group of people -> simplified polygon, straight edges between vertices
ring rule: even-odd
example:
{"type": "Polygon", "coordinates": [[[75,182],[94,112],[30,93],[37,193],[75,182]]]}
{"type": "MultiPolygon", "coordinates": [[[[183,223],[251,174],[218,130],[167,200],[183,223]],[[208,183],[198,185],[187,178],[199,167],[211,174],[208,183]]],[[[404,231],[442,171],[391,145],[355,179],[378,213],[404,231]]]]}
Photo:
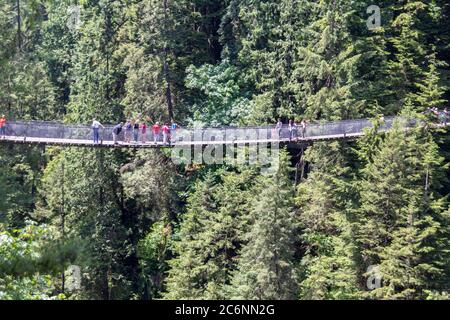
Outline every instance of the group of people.
{"type": "Polygon", "coordinates": [[[0,138],[2,138],[3,139],[6,135],[6,116],[4,115],[2,115],[0,119],[0,138]]]}
{"type": "Polygon", "coordinates": [[[440,110],[436,107],[432,107],[434,108],[428,108],[426,111],[427,114],[430,114],[434,116],[441,124],[446,125],[450,120],[450,111],[449,111],[446,106],[444,109],[440,110]]]}
{"type": "MultiPolygon", "coordinates": [[[[140,142],[144,144],[147,143],[147,131],[149,127],[145,121],[133,120],[129,120],[124,123],[122,122],[115,125],[112,130],[114,144],[119,144],[119,137],[122,132],[124,137],[123,141],[126,143],[136,143],[140,142]]],[[[154,144],[161,142],[165,145],[170,145],[172,135],[178,126],[172,119],[171,124],[157,122],[151,127],[154,144]]],[[[290,119],[288,124],[289,136],[289,141],[300,137],[305,138],[307,123],[307,119],[302,119],[299,124],[294,119],[290,119]]],[[[100,128],[105,128],[100,122],[93,118],[92,127],[94,144],[98,144],[100,134],[99,132],[100,128]]],[[[283,124],[281,119],[279,119],[275,127],[275,134],[280,139],[282,135],[283,124]]]]}
{"type": "MultiPolygon", "coordinates": [[[[299,130],[300,128],[300,133],[302,138],[305,138],[306,131],[307,125],[307,121],[306,119],[302,119],[298,125],[295,119],[291,119],[288,124],[289,136],[289,140],[291,140],[295,139],[299,137],[299,130]]],[[[282,137],[281,132],[282,134],[283,124],[280,118],[278,121],[275,127],[276,133],[278,135],[278,139],[282,137]]]]}
{"type": "MultiPolygon", "coordinates": [[[[145,121],[133,120],[127,120],[125,123],[121,122],[115,125],[112,130],[114,144],[119,144],[119,137],[122,132],[124,137],[123,141],[126,143],[136,143],[140,142],[144,144],[147,143],[147,134],[149,127],[145,121]]],[[[163,145],[169,145],[171,142],[171,137],[178,127],[176,123],[172,120],[170,124],[166,123],[160,124],[160,122],[156,122],[151,128],[152,132],[153,140],[155,144],[162,141],[163,145]]],[[[93,119],[92,127],[94,144],[99,144],[99,129],[105,127],[95,119],[93,119]]]]}

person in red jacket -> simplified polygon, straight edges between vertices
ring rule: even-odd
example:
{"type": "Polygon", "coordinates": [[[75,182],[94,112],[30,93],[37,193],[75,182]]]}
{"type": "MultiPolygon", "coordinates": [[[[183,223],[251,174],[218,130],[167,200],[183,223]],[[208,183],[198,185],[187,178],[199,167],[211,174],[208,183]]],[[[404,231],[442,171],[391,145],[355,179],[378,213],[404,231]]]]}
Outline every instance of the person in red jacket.
{"type": "Polygon", "coordinates": [[[4,138],[6,135],[6,119],[5,115],[2,115],[0,119],[0,137],[4,138]]]}
{"type": "Polygon", "coordinates": [[[152,126],[152,130],[154,142],[156,145],[159,139],[161,127],[160,128],[159,122],[156,122],[156,124],[152,126]]]}
{"type": "Polygon", "coordinates": [[[164,124],[162,128],[163,138],[163,144],[168,144],[168,140],[170,131],[169,125],[168,124],[164,124]]]}
{"type": "Polygon", "coordinates": [[[146,143],[147,133],[147,125],[144,120],[140,125],[141,136],[141,140],[144,145],[146,143]]]}

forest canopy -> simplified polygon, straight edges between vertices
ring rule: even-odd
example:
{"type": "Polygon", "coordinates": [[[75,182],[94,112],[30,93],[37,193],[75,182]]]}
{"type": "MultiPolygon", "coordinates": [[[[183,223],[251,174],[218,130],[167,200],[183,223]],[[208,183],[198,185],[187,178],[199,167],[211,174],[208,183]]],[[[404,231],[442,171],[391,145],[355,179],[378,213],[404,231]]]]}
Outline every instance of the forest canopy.
{"type": "Polygon", "coordinates": [[[150,123],[175,121],[182,126],[248,126],[307,119],[308,123],[368,118],[374,123],[361,139],[317,142],[307,146],[300,158],[297,149],[281,149],[278,169],[267,172],[259,165],[173,164],[168,150],[82,148],[0,143],[0,299],[431,299],[449,299],[450,141],[448,129],[432,130],[430,125],[417,126],[405,131],[400,120],[386,133],[376,131],[384,116],[399,116],[428,123],[436,121],[425,114],[431,109],[450,107],[450,3],[445,0],[321,0],[3,0],[0,6],[0,112],[8,120],[40,120],[89,125],[94,117],[105,125],[140,117],[150,123]]]}

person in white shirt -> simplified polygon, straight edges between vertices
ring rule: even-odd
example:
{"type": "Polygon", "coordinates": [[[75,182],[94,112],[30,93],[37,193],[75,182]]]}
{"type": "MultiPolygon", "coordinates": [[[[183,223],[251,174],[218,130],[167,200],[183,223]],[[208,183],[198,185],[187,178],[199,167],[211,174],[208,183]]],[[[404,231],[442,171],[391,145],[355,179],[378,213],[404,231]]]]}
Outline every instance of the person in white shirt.
{"type": "Polygon", "coordinates": [[[92,127],[93,131],[93,138],[94,144],[99,143],[99,131],[100,127],[104,128],[104,127],[100,122],[95,119],[93,119],[92,127]]]}
{"type": "Polygon", "coordinates": [[[301,130],[302,138],[305,138],[306,129],[307,123],[306,125],[306,120],[304,119],[302,119],[300,124],[301,130]]]}
{"type": "Polygon", "coordinates": [[[293,139],[298,137],[298,126],[295,120],[293,119],[291,120],[289,120],[289,124],[290,140],[294,140],[293,139]]]}
{"type": "Polygon", "coordinates": [[[280,139],[281,137],[281,133],[283,124],[281,120],[282,119],[278,119],[278,121],[275,128],[276,130],[276,132],[278,136],[277,138],[280,139]]]}

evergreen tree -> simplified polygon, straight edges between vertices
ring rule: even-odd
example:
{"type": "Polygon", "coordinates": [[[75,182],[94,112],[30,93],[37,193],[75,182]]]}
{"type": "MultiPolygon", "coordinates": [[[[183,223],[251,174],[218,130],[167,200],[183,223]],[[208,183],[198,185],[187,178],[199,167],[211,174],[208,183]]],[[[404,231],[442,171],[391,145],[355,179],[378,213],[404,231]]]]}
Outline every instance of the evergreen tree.
{"type": "Polygon", "coordinates": [[[74,80],[71,86],[70,101],[67,108],[68,113],[67,120],[75,122],[89,122],[95,117],[102,121],[115,122],[122,113],[120,103],[124,88],[124,72],[121,66],[122,60],[120,55],[116,54],[120,26],[123,25],[125,17],[121,14],[123,3],[120,1],[101,0],[97,2],[86,2],[83,6],[83,17],[88,17],[82,21],[76,45],[74,51],[74,61],[71,71],[74,80]]]}
{"type": "Polygon", "coordinates": [[[120,205],[122,203],[117,164],[114,160],[114,154],[101,150],[77,150],[69,149],[53,158],[46,170],[43,180],[42,193],[45,197],[41,214],[47,216],[60,231],[60,234],[64,232],[66,237],[82,238],[86,243],[86,258],[81,268],[86,276],[82,280],[83,287],[81,293],[82,297],[95,297],[99,299],[117,299],[130,297],[131,286],[134,275],[126,261],[133,253],[125,222],[125,214],[120,205]],[[63,217],[64,224],[60,225],[63,217]]]}
{"type": "Polygon", "coordinates": [[[277,2],[247,0],[249,1],[231,1],[222,20],[220,32],[224,48],[223,53],[224,57],[241,69],[241,77],[253,87],[254,96],[251,108],[251,121],[256,123],[273,121],[280,116],[291,117],[296,114],[298,101],[294,95],[296,88],[299,84],[299,80],[294,74],[294,65],[299,59],[297,48],[305,41],[301,31],[308,20],[310,6],[307,1],[301,1],[285,0],[277,2]]]}
{"type": "Polygon", "coordinates": [[[208,279],[205,262],[203,255],[208,253],[203,252],[204,246],[201,235],[211,230],[206,228],[206,220],[215,213],[216,207],[214,197],[214,177],[211,175],[207,175],[204,181],[198,182],[195,187],[195,192],[188,202],[188,210],[185,216],[179,232],[178,236],[181,241],[176,241],[174,249],[175,253],[179,253],[179,257],[169,261],[170,270],[167,280],[167,293],[166,298],[173,299],[199,299],[206,290],[208,279]]]}
{"type": "Polygon", "coordinates": [[[214,63],[219,59],[220,51],[217,32],[220,20],[219,16],[223,6],[223,1],[185,0],[180,1],[166,0],[153,0],[151,1],[141,1],[130,7],[129,14],[131,23],[126,24],[126,29],[129,33],[128,42],[121,49],[126,56],[125,61],[127,68],[126,96],[123,101],[127,114],[134,112],[146,112],[154,121],[183,117],[190,113],[189,106],[189,95],[184,92],[184,80],[186,73],[186,69],[190,64],[199,65],[203,63],[214,63]]]}
{"type": "Polygon", "coordinates": [[[35,55],[45,63],[45,68],[48,74],[48,78],[54,88],[54,98],[55,100],[54,115],[47,115],[47,119],[53,119],[55,115],[60,116],[65,115],[67,106],[70,100],[70,88],[72,83],[75,79],[71,74],[72,64],[76,61],[73,58],[75,46],[78,39],[79,31],[77,27],[82,18],[81,13],[81,6],[77,7],[69,0],[65,0],[46,4],[46,12],[48,19],[42,25],[42,29],[39,34],[39,40],[36,46],[36,50],[35,55]],[[79,12],[74,8],[80,8],[79,12]]]}
{"type": "Polygon", "coordinates": [[[252,179],[256,173],[252,170],[244,169],[239,173],[220,171],[221,175],[220,181],[216,181],[217,176],[211,173],[207,174],[204,180],[196,183],[194,192],[188,200],[188,211],[183,217],[179,230],[175,235],[174,251],[177,256],[168,262],[171,267],[167,281],[167,290],[166,298],[175,299],[227,299],[226,289],[230,282],[230,272],[236,268],[235,259],[242,240],[245,224],[249,209],[249,200],[254,191],[252,179]]]}
{"type": "Polygon", "coordinates": [[[142,276],[139,280],[142,281],[141,286],[143,286],[143,298],[146,299],[159,298],[163,290],[163,283],[168,267],[167,261],[169,260],[171,243],[171,226],[165,221],[158,221],[152,225],[150,232],[145,237],[139,241],[137,249],[142,276]]]}
{"type": "Polygon", "coordinates": [[[361,205],[357,226],[357,240],[361,249],[363,273],[369,265],[378,265],[383,285],[369,293],[373,297],[389,299],[411,299],[424,297],[424,290],[429,289],[430,284],[428,279],[437,279],[443,276],[442,266],[446,263],[436,244],[441,236],[438,231],[445,220],[442,216],[443,204],[439,194],[435,191],[439,184],[442,161],[437,152],[437,147],[428,133],[416,128],[406,132],[400,123],[396,123],[379,147],[373,158],[363,169],[364,179],[361,183],[360,195],[361,205]],[[430,259],[431,255],[440,258],[430,259]]]}
{"type": "Polygon", "coordinates": [[[36,119],[88,124],[94,116],[106,124],[132,118],[150,122],[174,120],[181,125],[261,125],[300,117],[315,122],[377,117],[358,141],[327,141],[310,144],[300,160],[307,164],[295,194],[286,153],[282,153],[281,169],[266,176],[260,174],[261,168],[199,165],[174,166],[164,150],[64,148],[9,145],[0,145],[0,299],[156,299],[160,298],[209,299],[247,298],[252,299],[448,299],[450,269],[448,244],[450,213],[448,207],[450,146],[447,129],[422,124],[424,110],[448,105],[450,83],[448,78],[450,29],[448,25],[450,5],[446,0],[359,1],[267,0],[5,0],[0,3],[0,115],[6,114],[8,121],[36,119]],[[82,289],[69,295],[63,271],[71,262],[82,267],[82,289]],[[382,114],[417,120],[417,127],[407,129],[404,122],[395,124],[391,132],[380,132],[384,125],[382,114]],[[367,8],[374,3],[381,8],[381,27],[367,28],[367,8]],[[369,292],[368,284],[374,276],[382,285],[369,292]],[[80,7],[80,22],[73,25],[74,8],[80,7]]]}
{"type": "Polygon", "coordinates": [[[45,161],[42,156],[42,149],[28,146],[22,146],[2,145],[0,148],[0,191],[3,200],[0,203],[0,224],[4,223],[4,226],[11,229],[20,228],[24,228],[26,220],[33,220],[35,217],[34,212],[36,199],[38,198],[37,189],[42,173],[41,170],[45,165],[45,161]]]}
{"type": "Polygon", "coordinates": [[[442,98],[447,88],[442,84],[442,77],[437,69],[440,67],[445,67],[446,64],[436,59],[436,53],[432,53],[431,55],[427,57],[428,62],[429,66],[427,70],[424,75],[424,79],[420,82],[416,84],[418,91],[414,98],[420,106],[420,111],[424,111],[428,108],[440,108],[444,105],[446,100],[442,98]]]}
{"type": "Polygon", "coordinates": [[[299,185],[297,197],[300,215],[301,238],[304,249],[299,268],[301,273],[300,298],[305,299],[353,299],[358,297],[359,289],[357,278],[356,254],[357,250],[352,231],[352,210],[355,206],[355,191],[353,187],[348,163],[349,153],[347,144],[335,142],[331,144],[320,144],[307,151],[306,158],[312,165],[312,169],[306,181],[299,185]]]}
{"type": "MultiPolygon", "coordinates": [[[[437,59],[434,51],[437,49],[431,40],[435,35],[428,36],[428,32],[436,28],[435,15],[434,10],[441,10],[435,1],[426,1],[406,0],[408,1],[397,2],[392,5],[393,17],[389,32],[388,43],[391,53],[388,63],[388,75],[387,82],[391,87],[396,88],[395,92],[395,96],[386,107],[387,110],[396,112],[400,111],[407,101],[418,101],[413,105],[419,105],[422,110],[426,105],[424,98],[430,104],[430,99],[436,99],[441,93],[443,84],[438,79],[439,75],[444,64],[437,59]],[[431,98],[425,98],[427,94],[431,98]]],[[[434,43],[439,43],[440,40],[434,40],[434,43]]]]}
{"type": "Polygon", "coordinates": [[[295,71],[293,71],[300,83],[295,93],[300,108],[297,112],[302,112],[312,119],[322,119],[333,120],[354,118],[363,113],[364,101],[356,99],[355,89],[362,84],[362,79],[358,77],[357,68],[362,57],[362,53],[358,51],[357,40],[352,37],[349,24],[353,14],[352,3],[345,1],[322,1],[310,5],[310,21],[302,30],[306,37],[304,42],[298,47],[299,59],[294,65],[295,71]]]}
{"type": "Polygon", "coordinates": [[[230,288],[230,297],[238,299],[294,299],[297,287],[297,282],[294,265],[296,218],[293,202],[293,185],[289,178],[289,160],[286,152],[281,152],[278,171],[262,179],[264,189],[255,197],[250,216],[250,229],[245,236],[245,243],[241,250],[237,268],[234,273],[230,288]]]}

